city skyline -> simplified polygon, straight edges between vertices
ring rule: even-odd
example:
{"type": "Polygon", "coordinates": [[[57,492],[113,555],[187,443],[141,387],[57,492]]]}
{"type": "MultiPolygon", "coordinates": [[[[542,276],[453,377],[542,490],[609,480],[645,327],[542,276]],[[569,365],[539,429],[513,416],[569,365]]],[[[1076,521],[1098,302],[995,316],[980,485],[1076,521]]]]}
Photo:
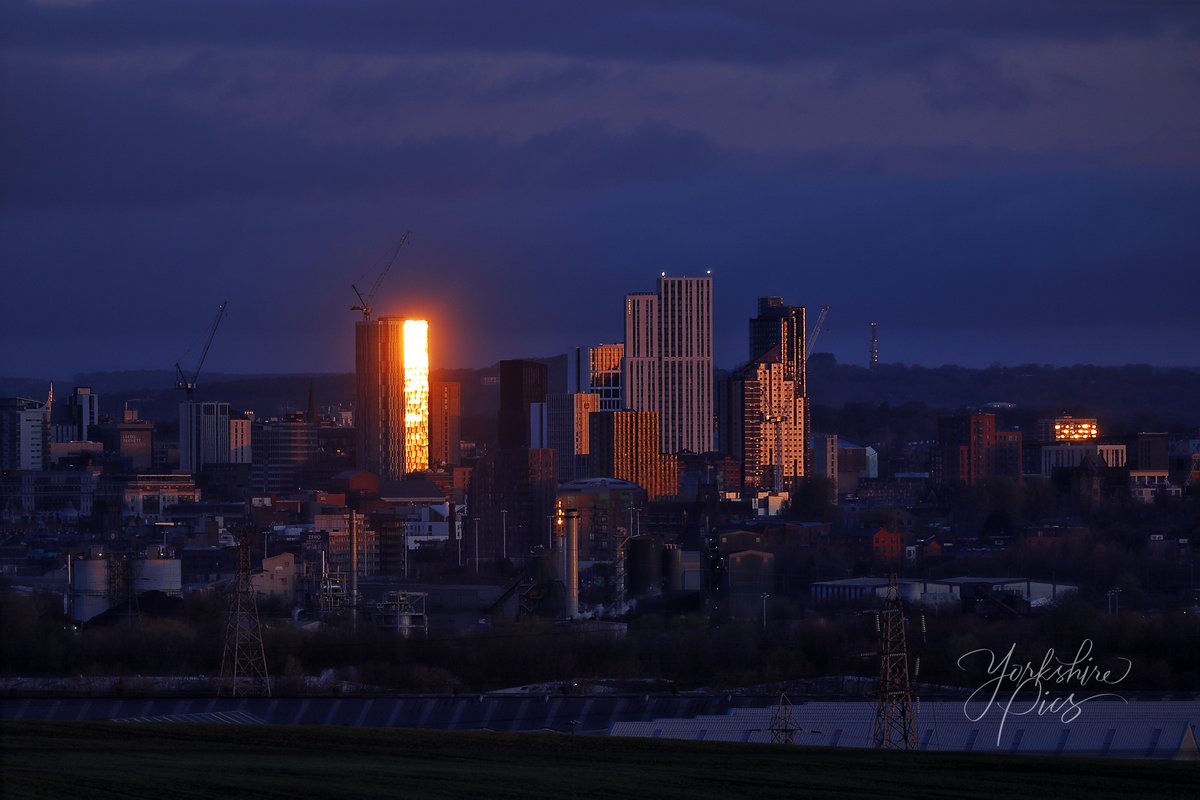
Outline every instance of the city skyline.
{"type": "Polygon", "coordinates": [[[714,359],[724,369],[744,362],[742,330],[758,296],[779,295],[811,310],[832,306],[818,348],[847,363],[867,363],[870,320],[879,321],[880,360],[913,364],[1134,363],[1194,367],[1200,234],[1192,223],[1200,209],[1199,7],[1180,3],[957,4],[929,0],[900,8],[868,0],[827,8],[711,3],[703,10],[620,4],[604,12],[520,3],[504,14],[484,3],[451,4],[420,12],[375,4],[258,4],[214,14],[190,2],[160,8],[115,0],[101,3],[4,3],[6,73],[0,108],[13,121],[1,133],[0,258],[14,269],[22,289],[0,300],[4,374],[58,379],[87,370],[170,368],[198,337],[222,298],[232,300],[206,370],[241,373],[342,372],[353,362],[352,292],[409,229],[413,234],[373,302],[381,314],[427,319],[437,331],[434,364],[478,368],[506,358],[544,357],[620,337],[622,298],[658,275],[714,275],[714,359]]]}

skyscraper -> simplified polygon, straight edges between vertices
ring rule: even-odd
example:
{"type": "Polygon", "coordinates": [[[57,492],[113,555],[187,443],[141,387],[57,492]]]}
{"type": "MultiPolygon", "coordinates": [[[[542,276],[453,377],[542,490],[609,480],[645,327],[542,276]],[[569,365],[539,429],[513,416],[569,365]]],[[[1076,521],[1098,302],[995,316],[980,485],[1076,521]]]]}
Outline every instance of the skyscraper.
{"type": "Polygon", "coordinates": [[[650,501],[677,496],[680,472],[676,456],[660,453],[658,443],[659,422],[654,412],[621,411],[607,413],[593,413],[589,415],[589,469],[593,478],[615,478],[637,484],[645,490],[650,501]]]}
{"type": "Polygon", "coordinates": [[[794,381],[786,377],[786,365],[778,359],[779,348],[773,348],[739,369],[721,383],[722,391],[720,437],[723,450],[741,462],[743,492],[769,488],[777,491],[790,491],[795,478],[805,476],[804,460],[806,451],[803,398],[797,394],[794,381]]]}
{"type": "Polygon", "coordinates": [[[376,320],[361,321],[356,324],[356,386],[355,421],[358,467],[376,474],[383,480],[400,480],[409,472],[427,469],[429,464],[429,380],[428,325],[426,321],[384,317],[376,320]]]}
{"type": "Polygon", "coordinates": [[[806,310],[804,306],[787,306],[782,297],[773,296],[758,298],[758,315],[749,321],[749,358],[751,362],[760,361],[766,354],[777,351],[772,357],[784,366],[784,379],[792,382],[797,402],[797,420],[802,427],[803,475],[810,475],[813,470],[811,443],[807,441],[811,425],[811,411],[807,388],[807,358],[806,310]]]}
{"type": "Polygon", "coordinates": [[[664,275],[660,277],[657,294],[642,293],[626,295],[623,390],[625,409],[658,413],[660,450],[672,454],[687,451],[701,453],[713,450],[712,277],[668,277],[664,275]]]}

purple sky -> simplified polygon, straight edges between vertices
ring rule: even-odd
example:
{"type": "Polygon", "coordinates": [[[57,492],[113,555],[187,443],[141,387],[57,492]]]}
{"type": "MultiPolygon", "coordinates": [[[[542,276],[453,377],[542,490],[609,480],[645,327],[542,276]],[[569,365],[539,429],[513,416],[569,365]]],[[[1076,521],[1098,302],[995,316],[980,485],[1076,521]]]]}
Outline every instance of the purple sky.
{"type": "Polygon", "coordinates": [[[925,364],[1110,363],[1200,364],[1200,4],[1188,2],[746,2],[475,2],[143,0],[0,2],[0,254],[7,288],[0,296],[0,374],[63,378],[85,369],[170,368],[205,330],[222,298],[232,301],[205,368],[217,371],[352,371],[351,289],[408,228],[413,236],[373,305],[382,313],[430,317],[435,366],[480,366],[504,357],[556,354],[578,344],[620,340],[623,294],[653,289],[656,274],[715,274],[717,363],[728,367],[745,357],[746,321],[759,294],[782,294],[792,303],[832,306],[818,349],[865,364],[870,319],[879,321],[882,360],[925,364]]]}

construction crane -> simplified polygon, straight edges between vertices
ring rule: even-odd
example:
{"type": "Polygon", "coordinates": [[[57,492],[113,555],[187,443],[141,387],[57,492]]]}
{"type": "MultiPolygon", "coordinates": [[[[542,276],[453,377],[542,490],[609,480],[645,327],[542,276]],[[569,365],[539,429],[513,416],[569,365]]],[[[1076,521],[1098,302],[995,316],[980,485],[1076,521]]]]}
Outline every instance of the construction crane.
{"type": "Polygon", "coordinates": [[[409,238],[411,231],[406,231],[396,245],[389,259],[375,281],[368,294],[364,297],[356,285],[352,283],[352,288],[358,298],[359,303],[351,307],[351,311],[361,311],[365,322],[369,321],[373,310],[371,301],[379,289],[384,278],[389,272],[397,257],[401,248],[405,245],[409,238]]]}
{"type": "Polygon", "coordinates": [[[186,391],[188,401],[192,401],[197,379],[218,327],[228,304],[228,300],[224,300],[220,306],[210,328],[202,351],[195,367],[190,377],[186,376],[178,361],[175,365],[178,377],[175,387],[186,391]]]}
{"type": "Polygon", "coordinates": [[[807,358],[812,355],[816,341],[821,331],[822,326],[830,309],[829,304],[822,307],[810,333],[808,333],[805,351],[805,357],[807,358]]]}

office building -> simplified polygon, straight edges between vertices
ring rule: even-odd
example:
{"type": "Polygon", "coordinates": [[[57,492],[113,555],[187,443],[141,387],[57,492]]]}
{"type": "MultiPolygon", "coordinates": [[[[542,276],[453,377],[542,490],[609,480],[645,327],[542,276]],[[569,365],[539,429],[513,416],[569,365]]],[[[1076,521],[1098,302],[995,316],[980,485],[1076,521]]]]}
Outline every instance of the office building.
{"type": "Polygon", "coordinates": [[[428,322],[384,317],[376,320],[359,321],[356,325],[356,401],[354,418],[358,467],[371,472],[386,480],[401,480],[407,473],[427,469],[429,465],[429,414],[430,410],[429,381],[428,322]]]}
{"type": "Polygon", "coordinates": [[[270,419],[254,423],[251,483],[254,491],[262,493],[283,493],[311,487],[311,469],[317,457],[317,427],[307,421],[307,414],[295,412],[282,419],[270,419]]]}
{"type": "Polygon", "coordinates": [[[515,359],[500,361],[500,406],[498,418],[498,441],[500,448],[528,447],[530,440],[530,405],[544,402],[547,394],[547,366],[537,361],[515,359]]]}
{"type": "Polygon", "coordinates": [[[671,498],[678,494],[679,474],[679,463],[675,456],[662,453],[659,448],[659,423],[655,412],[635,411],[589,414],[589,470],[593,478],[615,478],[637,484],[645,490],[650,501],[671,498]]]}
{"type": "Polygon", "coordinates": [[[576,348],[573,354],[569,354],[568,373],[568,393],[589,393],[599,395],[599,411],[616,411],[624,409],[622,395],[622,362],[624,355],[624,345],[619,343],[576,348]]]}
{"type": "Polygon", "coordinates": [[[776,492],[790,491],[796,478],[805,476],[805,438],[803,398],[797,394],[794,381],[785,377],[786,370],[776,347],[736,371],[721,383],[722,396],[719,437],[724,451],[741,463],[741,491],[772,490],[776,492]]]}
{"type": "Polygon", "coordinates": [[[50,403],[21,398],[2,398],[0,402],[0,469],[11,470],[43,470],[49,465],[50,425],[50,403]]]}
{"type": "Polygon", "coordinates": [[[99,432],[97,428],[99,423],[98,395],[93,393],[91,387],[81,386],[74,387],[73,393],[68,396],[66,403],[54,403],[53,386],[51,387],[47,404],[50,412],[50,428],[51,440],[56,443],[79,442],[94,440],[99,442],[99,432]]]}
{"type": "Polygon", "coordinates": [[[713,450],[713,301],[711,277],[668,277],[664,274],[659,280],[658,293],[626,295],[623,387],[625,408],[634,411],[658,414],[660,451],[671,455],[686,451],[701,453],[713,450]]]}

